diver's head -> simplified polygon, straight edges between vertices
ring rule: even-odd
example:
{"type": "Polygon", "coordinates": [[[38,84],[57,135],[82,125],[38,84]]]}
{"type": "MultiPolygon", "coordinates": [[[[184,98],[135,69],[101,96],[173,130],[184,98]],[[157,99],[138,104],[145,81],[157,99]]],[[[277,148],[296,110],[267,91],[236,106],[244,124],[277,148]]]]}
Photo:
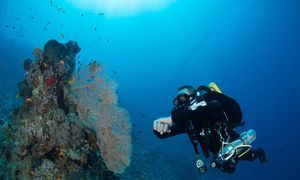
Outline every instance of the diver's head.
{"type": "Polygon", "coordinates": [[[192,87],[194,86],[183,86],[179,88],[178,87],[178,91],[175,98],[174,97],[173,103],[176,107],[185,105],[189,105],[190,102],[194,99],[196,94],[196,90],[192,87]]]}

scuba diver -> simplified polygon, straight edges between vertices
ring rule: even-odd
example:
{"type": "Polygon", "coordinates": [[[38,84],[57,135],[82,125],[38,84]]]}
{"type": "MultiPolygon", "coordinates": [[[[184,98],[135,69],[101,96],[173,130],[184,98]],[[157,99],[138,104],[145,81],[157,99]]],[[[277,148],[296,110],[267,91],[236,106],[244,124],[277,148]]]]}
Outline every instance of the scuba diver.
{"type": "Polygon", "coordinates": [[[213,159],[210,165],[213,168],[217,168],[224,172],[231,173],[235,171],[236,164],[241,160],[253,161],[258,158],[261,163],[267,162],[267,159],[264,150],[261,148],[253,150],[251,144],[256,137],[255,131],[251,129],[239,135],[235,130],[235,128],[242,126],[246,123],[242,121],[242,114],[240,106],[234,99],[223,94],[215,83],[211,83],[207,86],[201,86],[197,89],[195,89],[191,86],[184,86],[178,89],[178,92],[173,101],[174,107],[171,113],[171,117],[159,118],[153,122],[153,131],[156,136],[161,139],[168,138],[183,133],[187,133],[195,151],[196,155],[196,166],[201,174],[207,172],[206,166],[200,156],[198,146],[200,146],[206,159],[210,157],[210,153],[213,154],[213,159]]]}

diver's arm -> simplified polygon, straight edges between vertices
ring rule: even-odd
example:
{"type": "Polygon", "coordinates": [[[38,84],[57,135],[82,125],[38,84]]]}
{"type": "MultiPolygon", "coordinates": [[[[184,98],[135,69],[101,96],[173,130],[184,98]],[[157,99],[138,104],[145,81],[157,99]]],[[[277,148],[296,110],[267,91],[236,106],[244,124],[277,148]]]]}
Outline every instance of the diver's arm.
{"type": "Polygon", "coordinates": [[[154,121],[153,124],[153,132],[158,138],[162,139],[174,136],[178,134],[184,133],[185,132],[183,127],[175,124],[173,122],[171,117],[167,117],[165,118],[160,118],[154,121]]]}
{"type": "Polygon", "coordinates": [[[153,124],[153,130],[154,130],[161,134],[167,133],[169,131],[169,127],[173,124],[172,118],[170,117],[163,117],[165,118],[160,118],[154,121],[153,124]]]}
{"type": "Polygon", "coordinates": [[[185,130],[181,127],[175,124],[174,124],[170,127],[169,128],[170,131],[162,134],[154,130],[153,131],[154,135],[156,135],[159,139],[163,139],[175,136],[179,134],[185,133],[185,130]]]}

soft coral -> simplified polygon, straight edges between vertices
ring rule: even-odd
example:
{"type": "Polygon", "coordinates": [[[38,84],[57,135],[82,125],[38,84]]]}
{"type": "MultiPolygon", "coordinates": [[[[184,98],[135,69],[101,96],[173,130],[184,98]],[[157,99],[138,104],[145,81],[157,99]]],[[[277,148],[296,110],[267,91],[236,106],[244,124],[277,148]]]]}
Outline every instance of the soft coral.
{"type": "Polygon", "coordinates": [[[56,81],[57,80],[55,76],[54,75],[50,77],[45,80],[45,82],[46,86],[50,87],[53,86],[53,85],[56,81]]]}

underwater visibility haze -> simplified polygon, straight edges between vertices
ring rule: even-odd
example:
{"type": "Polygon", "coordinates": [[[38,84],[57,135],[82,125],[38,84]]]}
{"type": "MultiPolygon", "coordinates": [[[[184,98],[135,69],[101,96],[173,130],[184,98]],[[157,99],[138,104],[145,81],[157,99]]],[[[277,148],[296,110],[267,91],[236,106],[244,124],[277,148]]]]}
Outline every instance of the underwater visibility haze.
{"type": "Polygon", "coordinates": [[[300,133],[299,129],[300,47],[300,0],[246,0],[242,1],[228,0],[117,0],[1,0],[0,5],[0,126],[0,179],[184,179],[218,179],[222,180],[243,179],[300,179],[299,166],[300,133]],[[231,174],[210,167],[211,158],[203,159],[208,171],[201,175],[196,168],[196,155],[187,133],[166,139],[159,139],[153,132],[153,121],[159,118],[170,116],[177,90],[180,86],[191,85],[195,88],[215,82],[223,93],[235,99],[241,106],[245,125],[235,129],[239,134],[253,128],[256,133],[256,139],[251,145],[256,148],[263,147],[269,160],[265,163],[241,161],[237,164],[235,172],[231,174]]]}

